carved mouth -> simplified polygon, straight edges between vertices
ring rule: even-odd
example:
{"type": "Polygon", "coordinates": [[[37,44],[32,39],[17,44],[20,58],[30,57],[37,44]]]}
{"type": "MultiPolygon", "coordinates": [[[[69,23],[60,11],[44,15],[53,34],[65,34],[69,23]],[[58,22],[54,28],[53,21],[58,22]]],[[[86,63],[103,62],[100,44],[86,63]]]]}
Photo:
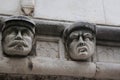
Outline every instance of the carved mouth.
{"type": "Polygon", "coordinates": [[[24,41],[13,41],[8,47],[18,46],[19,47],[23,47],[21,46],[27,47],[27,46],[24,41]]]}
{"type": "Polygon", "coordinates": [[[23,50],[23,46],[21,45],[16,45],[14,48],[17,50],[23,50]]]}
{"type": "Polygon", "coordinates": [[[78,47],[77,51],[78,49],[78,52],[87,52],[87,48],[85,47],[78,47]]]}

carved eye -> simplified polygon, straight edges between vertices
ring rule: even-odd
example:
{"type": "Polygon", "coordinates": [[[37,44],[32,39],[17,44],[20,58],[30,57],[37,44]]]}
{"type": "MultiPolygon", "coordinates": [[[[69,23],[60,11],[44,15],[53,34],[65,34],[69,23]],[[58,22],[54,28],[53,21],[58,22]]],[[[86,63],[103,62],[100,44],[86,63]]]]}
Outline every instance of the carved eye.
{"type": "Polygon", "coordinates": [[[93,40],[93,35],[90,33],[84,33],[83,37],[84,35],[84,39],[88,39],[93,40]]]}
{"type": "Polygon", "coordinates": [[[28,37],[33,37],[33,33],[28,29],[23,29],[22,31],[22,35],[28,37]]]}
{"type": "Polygon", "coordinates": [[[71,39],[78,39],[78,35],[79,37],[78,33],[71,33],[70,38],[71,39]]]}
{"type": "Polygon", "coordinates": [[[9,34],[16,35],[18,31],[19,30],[17,30],[14,28],[9,28],[6,33],[9,34]]]}
{"type": "Polygon", "coordinates": [[[22,31],[22,35],[26,36],[29,35],[30,35],[30,34],[29,30],[25,29],[23,30],[22,31]]]}

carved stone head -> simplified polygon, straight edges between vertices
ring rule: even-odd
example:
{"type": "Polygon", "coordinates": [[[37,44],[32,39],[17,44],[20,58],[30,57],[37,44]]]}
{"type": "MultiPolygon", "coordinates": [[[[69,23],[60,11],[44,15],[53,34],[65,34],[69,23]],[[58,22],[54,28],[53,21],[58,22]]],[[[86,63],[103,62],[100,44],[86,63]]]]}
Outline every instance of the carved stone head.
{"type": "Polygon", "coordinates": [[[79,22],[75,23],[69,27],[64,30],[63,37],[64,43],[68,53],[69,57],[74,60],[86,60],[92,56],[95,52],[96,42],[96,34],[95,25],[91,24],[92,23],[82,22],[79,22]]]}
{"type": "Polygon", "coordinates": [[[23,56],[26,56],[30,54],[34,43],[35,33],[35,24],[32,20],[27,17],[23,16],[13,16],[9,18],[4,22],[4,24],[2,30],[2,45],[4,54],[8,56],[19,56],[17,57],[21,56],[19,57],[23,56]]]}

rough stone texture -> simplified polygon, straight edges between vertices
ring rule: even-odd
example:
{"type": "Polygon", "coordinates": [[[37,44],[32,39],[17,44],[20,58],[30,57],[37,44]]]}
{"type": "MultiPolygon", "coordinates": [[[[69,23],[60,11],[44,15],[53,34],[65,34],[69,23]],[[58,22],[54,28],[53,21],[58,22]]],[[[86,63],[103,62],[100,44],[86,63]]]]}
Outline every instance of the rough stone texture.
{"type": "MultiPolygon", "coordinates": [[[[46,76],[50,76],[50,77],[54,76],[59,77],[59,76],[63,76],[63,80],[65,76],[69,76],[67,77],[70,78],[72,76],[79,80],[79,79],[83,80],[87,78],[100,78],[104,80],[105,78],[107,79],[114,80],[112,79],[117,79],[119,80],[120,76],[119,77],[120,71],[119,69],[120,65],[119,63],[112,63],[98,62],[94,63],[88,62],[80,62],[70,61],[66,61],[62,60],[54,59],[39,57],[35,57],[30,60],[33,62],[31,62],[33,66],[32,68],[29,68],[29,62],[27,59],[19,59],[8,58],[1,60],[0,61],[0,73],[4,73],[9,75],[8,76],[3,74],[0,74],[3,76],[2,79],[5,75],[6,77],[10,76],[10,80],[12,79],[16,79],[20,80],[18,79],[26,80],[26,77],[31,77],[31,78],[27,80],[30,80],[32,78],[34,80],[32,77],[36,75],[38,75],[40,78],[40,75],[46,76]],[[85,78],[80,78],[80,77],[84,77],[85,78]],[[95,66],[96,64],[97,66],[97,67],[95,66]],[[3,61],[3,65],[2,63],[3,61]],[[26,64],[27,62],[28,64],[26,64]]],[[[37,77],[33,77],[38,79],[40,79],[37,77]]],[[[90,80],[95,80],[93,79],[87,79],[90,80]]],[[[45,78],[45,79],[49,79],[47,78],[49,77],[45,78]]]]}
{"type": "Polygon", "coordinates": [[[37,36],[37,40],[36,47],[37,56],[47,57],[52,58],[57,58],[65,60],[65,56],[64,51],[65,53],[64,49],[64,46],[61,39],[58,37],[53,37],[47,36],[45,37],[41,36],[37,36]]]}
{"type": "Polygon", "coordinates": [[[20,0],[8,0],[10,1],[6,0],[0,0],[0,14],[13,15],[19,15],[20,13],[20,0]]]}
{"type": "Polygon", "coordinates": [[[34,5],[34,0],[21,0],[21,7],[23,14],[28,16],[32,16],[32,14],[34,11],[34,7],[35,3],[34,5]]]}
{"type": "MultiPolygon", "coordinates": [[[[4,74],[0,74],[0,79],[3,80],[91,80],[93,79],[82,78],[78,77],[74,77],[60,76],[50,76],[36,75],[21,75],[23,76],[19,75],[15,75],[11,74],[12,75],[4,74]]],[[[95,80],[95,79],[94,78],[94,80],[95,80]]]]}
{"type": "Polygon", "coordinates": [[[55,59],[45,58],[39,57],[34,58],[32,59],[33,67],[31,73],[34,74],[49,75],[56,75],[69,76],[73,76],[77,77],[77,76],[81,77],[85,77],[89,78],[94,77],[96,69],[96,67],[94,63],[86,62],[82,62],[84,63],[80,62],[68,61],[55,59]]]}
{"type": "MultiPolygon", "coordinates": [[[[58,29],[58,26],[56,26],[56,23],[53,27],[51,23],[50,22],[50,27],[49,24],[48,22],[46,27],[44,26],[37,28],[38,32],[37,33],[37,45],[38,51],[37,53],[39,57],[38,60],[36,57],[38,56],[33,57],[33,59],[29,58],[25,59],[15,59],[3,57],[2,53],[2,49],[0,45],[0,49],[0,69],[1,73],[7,72],[10,74],[0,74],[0,79],[7,80],[40,80],[38,79],[45,80],[49,80],[47,79],[54,80],[108,80],[106,79],[90,79],[82,78],[78,77],[79,76],[90,77],[94,75],[94,69],[93,72],[93,73],[88,74],[88,73],[84,71],[84,68],[90,68],[90,66],[83,63],[82,64],[78,62],[74,62],[68,61],[65,57],[65,53],[63,44],[61,39],[60,34],[64,28],[62,28],[64,27],[58,29]],[[57,52],[52,52],[56,55],[51,54],[50,55],[46,52],[48,54],[44,55],[49,59],[41,57],[41,56],[45,54],[43,52],[42,55],[39,55],[39,44],[40,44],[44,47],[46,46],[47,48],[45,49],[49,49],[48,44],[49,42],[51,47],[51,44],[53,48],[51,49],[55,49],[59,51],[57,52]],[[62,76],[53,76],[53,74],[64,75],[68,75],[68,77],[62,76]],[[43,30],[44,37],[43,35],[41,38],[40,33],[40,29],[43,30]],[[23,74],[30,74],[34,74],[32,75],[30,75],[28,78],[27,75],[22,76],[24,75],[23,74]],[[70,77],[74,75],[75,75],[76,72],[77,75],[77,77],[70,77]],[[51,29],[50,31],[49,29],[47,34],[47,28],[50,29],[51,27],[51,29]],[[51,76],[49,75],[50,76],[44,75],[46,74],[51,74],[51,76]],[[57,53],[60,56],[56,58],[57,53]],[[45,76],[41,76],[38,74],[45,74],[43,75],[45,76]],[[73,70],[74,67],[76,71],[74,72],[74,68],[73,70]],[[55,34],[57,34],[57,38],[55,34]],[[55,35],[53,36],[49,36],[51,35],[55,35]],[[55,30],[57,29],[57,31],[56,32],[55,30]],[[44,31],[45,29],[46,33],[44,31]],[[58,34],[57,32],[58,31],[59,31],[58,34]],[[63,70],[60,69],[63,68],[63,70]],[[52,59],[55,58],[54,60],[52,59]],[[34,75],[35,74],[36,72],[36,75],[34,75]],[[54,34],[54,30],[55,32],[54,34]],[[47,35],[48,33],[49,35],[47,35]],[[78,70],[79,69],[81,70],[78,70]],[[60,29],[60,31],[59,30],[60,29]]],[[[97,62],[104,62],[102,63],[97,63],[97,67],[98,65],[100,69],[100,72],[96,78],[101,78],[99,77],[108,78],[108,77],[113,78],[119,78],[119,66],[120,61],[119,59],[120,55],[119,52],[119,47],[101,46],[97,46],[97,52],[95,56],[94,54],[93,60],[96,65],[96,61],[97,62]],[[110,73],[115,71],[117,72],[116,75],[114,73],[110,73]],[[103,72],[106,76],[106,77],[103,75],[102,76],[103,72]],[[112,65],[113,67],[113,68],[111,67],[112,65]],[[109,66],[108,64],[109,62],[109,66]]],[[[92,71],[87,70],[85,69],[87,71],[92,72],[92,71]]],[[[45,21],[44,24],[45,26],[45,21]]],[[[50,53],[50,48],[49,51],[50,53]]],[[[108,79],[111,80],[113,79],[108,79]]],[[[94,67],[95,69],[95,66],[94,67]]]]}
{"type": "Polygon", "coordinates": [[[115,47],[101,46],[97,46],[97,55],[96,53],[97,57],[97,61],[100,62],[111,62],[120,63],[120,48],[119,47],[115,47]]]}
{"type": "Polygon", "coordinates": [[[30,67],[31,63],[30,60],[27,58],[8,58],[4,57],[0,59],[0,65],[1,63],[0,68],[1,73],[7,73],[5,72],[10,73],[12,73],[21,72],[18,74],[23,73],[21,74],[26,74],[27,71],[27,74],[30,69],[31,69],[31,65],[30,67]]]}
{"type": "Polygon", "coordinates": [[[78,20],[83,21],[87,21],[95,23],[100,23],[104,24],[105,22],[103,8],[102,0],[48,0],[50,1],[46,0],[36,0],[35,3],[36,4],[35,7],[34,17],[41,18],[52,19],[61,20],[76,21],[78,20]]]}
{"type": "Polygon", "coordinates": [[[119,63],[114,65],[111,63],[104,63],[98,62],[96,63],[97,65],[96,69],[97,68],[96,78],[101,78],[108,79],[106,78],[113,79],[114,78],[119,80],[120,79],[119,75],[120,77],[120,71],[119,73],[120,68],[120,64],[119,63]],[[108,67],[109,66],[111,67],[108,67]]]}
{"type": "Polygon", "coordinates": [[[35,76],[31,75],[27,76],[23,75],[24,76],[18,75],[11,75],[13,74],[10,75],[6,74],[2,74],[1,76],[0,74],[0,79],[3,80],[113,80],[111,79],[90,79],[77,77],[73,77],[59,76],[45,76],[33,75],[35,76]]]}
{"type": "Polygon", "coordinates": [[[37,23],[36,31],[37,35],[45,35],[52,36],[50,35],[60,37],[61,36],[63,31],[65,27],[65,25],[71,24],[69,23],[65,24],[65,22],[61,22],[55,21],[57,22],[51,21],[46,22],[46,20],[39,20],[35,19],[36,25],[37,23]],[[45,29],[45,27],[46,27],[46,28],[45,29]]]}
{"type": "Polygon", "coordinates": [[[58,43],[54,42],[50,42],[40,41],[38,42],[37,40],[37,45],[36,49],[37,53],[37,56],[49,57],[54,58],[59,58],[58,49],[58,43]]]}
{"type": "Polygon", "coordinates": [[[67,76],[82,77],[86,77],[90,78],[94,77],[96,69],[96,65],[93,63],[87,62],[81,63],[83,62],[66,61],[57,59],[53,59],[40,57],[35,57],[31,59],[27,58],[23,59],[22,57],[22,59],[16,58],[4,58],[0,60],[0,73],[16,74],[30,74],[37,75],[35,74],[40,75],[55,75],[58,76],[56,75],[60,76],[58,75],[67,76]]]}
{"type": "MultiPolygon", "coordinates": [[[[117,42],[115,43],[119,42],[120,41],[120,37],[118,37],[120,34],[120,27],[114,26],[105,26],[97,25],[96,30],[97,34],[96,32],[97,40],[98,41],[102,41],[107,42],[103,44],[106,44],[110,42],[115,42],[113,43],[117,42]]],[[[118,44],[116,44],[116,45],[117,45],[118,44]]]]}

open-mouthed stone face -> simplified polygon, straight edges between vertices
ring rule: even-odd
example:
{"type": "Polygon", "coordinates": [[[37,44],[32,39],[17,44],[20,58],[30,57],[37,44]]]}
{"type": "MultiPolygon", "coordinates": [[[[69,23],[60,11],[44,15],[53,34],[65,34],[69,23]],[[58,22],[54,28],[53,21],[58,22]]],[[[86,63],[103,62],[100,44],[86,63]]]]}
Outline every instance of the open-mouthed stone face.
{"type": "Polygon", "coordinates": [[[32,48],[34,35],[31,30],[26,27],[22,26],[12,26],[8,28],[4,31],[2,38],[3,36],[3,40],[2,44],[4,53],[11,56],[25,56],[29,54],[32,48]]]}
{"type": "Polygon", "coordinates": [[[71,32],[71,34],[69,36],[70,41],[72,41],[68,44],[67,48],[68,46],[68,53],[70,57],[74,60],[85,60],[92,56],[95,51],[95,46],[96,48],[95,43],[96,43],[95,36],[92,32],[93,31],[87,30],[82,29],[84,30],[79,30],[71,32]]]}

